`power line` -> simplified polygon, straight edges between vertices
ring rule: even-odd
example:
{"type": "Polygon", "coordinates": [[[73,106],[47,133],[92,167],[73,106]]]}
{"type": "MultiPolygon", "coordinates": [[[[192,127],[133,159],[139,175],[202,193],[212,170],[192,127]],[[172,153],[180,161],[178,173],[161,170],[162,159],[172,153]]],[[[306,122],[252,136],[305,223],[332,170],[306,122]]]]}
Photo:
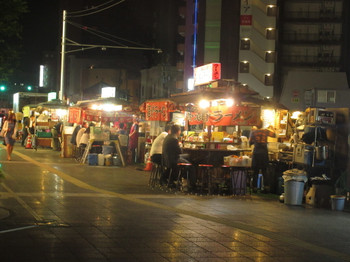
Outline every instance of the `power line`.
{"type": "Polygon", "coordinates": [[[93,12],[87,13],[88,14],[75,15],[71,16],[67,15],[67,17],[80,17],[92,15],[103,11],[109,9],[126,1],[127,0],[122,0],[118,2],[110,5],[111,6],[108,6],[99,10],[97,10],[93,12]]]}
{"type": "Polygon", "coordinates": [[[91,31],[93,30],[89,30],[89,28],[69,21],[66,22],[70,24],[73,26],[83,30],[89,33],[99,37],[105,40],[121,45],[124,45],[121,43],[116,41],[103,36],[97,33],[93,32],[91,31]]]}
{"type": "Polygon", "coordinates": [[[74,14],[72,15],[82,13],[97,9],[103,6],[115,1],[116,0],[111,0],[109,1],[104,3],[100,5],[94,6],[88,9],[76,11],[68,12],[68,14],[74,14]]]}
{"type": "Polygon", "coordinates": [[[147,47],[149,46],[139,43],[116,36],[90,27],[84,26],[74,22],[68,21],[66,22],[70,24],[73,26],[83,30],[89,33],[97,36],[101,38],[117,44],[123,45],[125,45],[121,43],[107,37],[103,36],[104,35],[120,40],[125,42],[143,47],[147,47]]]}

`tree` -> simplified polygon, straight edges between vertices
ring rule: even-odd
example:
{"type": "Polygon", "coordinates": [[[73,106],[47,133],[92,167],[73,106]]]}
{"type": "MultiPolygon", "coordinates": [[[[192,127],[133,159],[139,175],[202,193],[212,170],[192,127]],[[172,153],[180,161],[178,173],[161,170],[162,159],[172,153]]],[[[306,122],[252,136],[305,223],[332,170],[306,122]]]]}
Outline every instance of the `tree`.
{"type": "Polygon", "coordinates": [[[21,35],[22,31],[21,18],[23,14],[27,12],[27,4],[25,0],[0,0],[0,6],[1,4],[0,13],[0,82],[8,81],[11,75],[18,65],[19,60],[20,56],[21,44],[21,35]]]}

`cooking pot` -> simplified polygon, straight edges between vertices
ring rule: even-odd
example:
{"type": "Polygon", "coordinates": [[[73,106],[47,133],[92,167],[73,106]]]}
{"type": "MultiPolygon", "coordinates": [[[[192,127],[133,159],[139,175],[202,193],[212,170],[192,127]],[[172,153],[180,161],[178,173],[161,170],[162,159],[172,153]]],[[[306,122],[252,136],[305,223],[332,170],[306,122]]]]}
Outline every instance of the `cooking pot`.
{"type": "Polygon", "coordinates": [[[328,159],[328,146],[316,146],[315,148],[316,160],[324,160],[328,159]]]}

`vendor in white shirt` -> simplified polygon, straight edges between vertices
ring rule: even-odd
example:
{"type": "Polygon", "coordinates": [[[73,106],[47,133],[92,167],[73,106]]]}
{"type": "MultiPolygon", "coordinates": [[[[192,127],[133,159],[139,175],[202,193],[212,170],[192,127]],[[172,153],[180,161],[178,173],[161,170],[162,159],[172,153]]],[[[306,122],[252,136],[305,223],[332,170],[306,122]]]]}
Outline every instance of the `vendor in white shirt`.
{"type": "Polygon", "coordinates": [[[166,125],[165,127],[165,131],[158,135],[156,139],[153,141],[150,153],[151,159],[152,162],[160,165],[161,164],[162,154],[162,150],[163,142],[166,136],[170,133],[171,125],[166,125]]]}

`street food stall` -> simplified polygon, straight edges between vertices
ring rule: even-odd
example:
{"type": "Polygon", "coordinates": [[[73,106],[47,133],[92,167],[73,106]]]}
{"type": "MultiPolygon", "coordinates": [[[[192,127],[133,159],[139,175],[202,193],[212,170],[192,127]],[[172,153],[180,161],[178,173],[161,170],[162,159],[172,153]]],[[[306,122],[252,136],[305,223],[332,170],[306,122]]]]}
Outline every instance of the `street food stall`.
{"type": "Polygon", "coordinates": [[[189,154],[192,163],[196,164],[203,163],[219,167],[224,165],[250,169],[251,163],[251,154],[252,150],[248,142],[251,130],[261,118],[264,128],[271,126],[276,130],[276,138],[268,138],[268,146],[270,159],[272,163],[279,163],[276,169],[274,164],[271,167],[272,178],[266,178],[266,188],[274,188],[270,191],[276,192],[277,182],[277,176],[282,176],[282,172],[275,170],[281,166],[279,162],[288,163],[292,161],[292,155],[285,160],[280,161],[279,159],[284,153],[281,152],[281,148],[289,148],[289,140],[291,133],[291,127],[289,122],[288,124],[289,115],[288,111],[283,106],[262,98],[255,92],[246,87],[232,81],[230,82],[221,81],[216,87],[202,87],[196,90],[184,93],[172,95],[171,99],[178,103],[178,109],[185,111],[185,131],[181,141],[183,145],[183,151],[189,154]]]}
{"type": "Polygon", "coordinates": [[[40,103],[36,106],[35,111],[36,120],[35,127],[36,142],[36,146],[47,147],[52,147],[52,129],[60,122],[66,122],[68,113],[68,106],[63,101],[59,100],[53,100],[46,102],[40,103]]]}
{"type": "MultiPolygon", "coordinates": [[[[92,123],[90,137],[89,145],[88,145],[80,162],[84,163],[93,148],[93,153],[101,154],[104,147],[113,143],[120,159],[121,159],[122,165],[125,165],[124,156],[120,147],[120,143],[118,137],[118,130],[114,125],[115,122],[126,122],[132,120],[132,113],[123,111],[123,105],[125,102],[121,102],[113,98],[103,99],[80,101],[74,106],[69,108],[69,114],[68,123],[81,125],[83,122],[92,123]]],[[[66,141],[70,140],[73,130],[71,127],[65,134],[67,136],[66,141]]]]}

